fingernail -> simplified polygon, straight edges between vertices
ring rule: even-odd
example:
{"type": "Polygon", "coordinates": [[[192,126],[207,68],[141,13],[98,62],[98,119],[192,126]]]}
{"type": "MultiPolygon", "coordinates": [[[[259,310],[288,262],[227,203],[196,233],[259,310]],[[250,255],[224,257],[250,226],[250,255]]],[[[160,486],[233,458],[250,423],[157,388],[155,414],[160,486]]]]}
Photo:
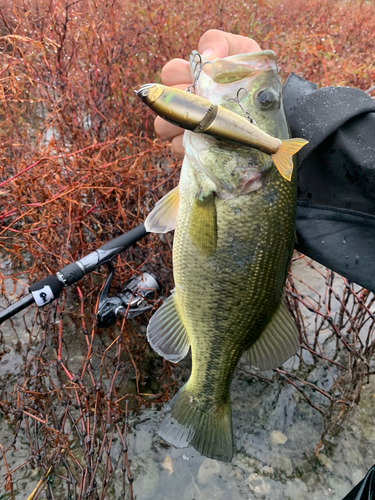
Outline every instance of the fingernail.
{"type": "Polygon", "coordinates": [[[202,56],[209,60],[213,59],[215,57],[213,57],[215,52],[213,48],[207,48],[202,52],[202,56]]]}

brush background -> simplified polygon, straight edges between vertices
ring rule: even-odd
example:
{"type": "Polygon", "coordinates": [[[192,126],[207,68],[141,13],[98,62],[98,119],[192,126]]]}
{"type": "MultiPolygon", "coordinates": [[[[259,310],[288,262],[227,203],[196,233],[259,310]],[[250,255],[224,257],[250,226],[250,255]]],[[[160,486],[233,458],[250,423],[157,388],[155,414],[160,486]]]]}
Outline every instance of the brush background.
{"type": "MultiPolygon", "coordinates": [[[[144,1],[124,0],[102,1],[2,0],[0,10],[0,282],[3,308],[27,291],[27,286],[90,252],[108,240],[142,223],[158,199],[177,185],[182,158],[174,155],[166,142],[154,136],[152,112],[132,93],[144,83],[159,82],[160,69],[172,57],[187,58],[206,29],[214,28],[252,37],[265,49],[274,49],[283,81],[291,71],[320,85],[349,85],[365,90],[375,85],[375,18],[373,1],[296,0],[239,2],[235,1],[144,1]]],[[[115,480],[114,467],[122,470],[119,480],[132,499],[126,451],[122,445],[128,409],[157,405],[169,399],[186,377],[188,365],[174,367],[149,351],[144,332],[149,318],[145,316],[133,321],[119,320],[117,326],[104,332],[95,328],[94,313],[105,272],[98,271],[87,277],[39,314],[35,307],[0,327],[0,389],[1,455],[0,498],[24,498],[23,478],[27,478],[29,494],[52,463],[57,473],[66,478],[71,473],[76,479],[75,485],[54,475],[56,491],[88,492],[88,498],[104,497],[115,480]],[[118,444],[115,458],[111,447],[118,444]]],[[[288,282],[288,302],[303,337],[298,374],[281,370],[268,378],[256,377],[257,383],[286,385],[325,420],[323,438],[312,443],[309,452],[318,456],[326,437],[359,400],[360,392],[371,370],[345,349],[341,335],[368,361],[373,353],[373,295],[352,286],[300,255],[294,258],[307,282],[301,289],[292,273],[288,282]],[[326,339],[331,340],[326,350],[335,364],[329,363],[327,377],[310,375],[320,370],[326,339]]],[[[144,269],[153,272],[162,282],[164,297],[173,289],[171,255],[173,234],[163,236],[151,235],[118,257],[114,293],[130,277],[144,269]]],[[[254,381],[254,375],[244,375],[246,381],[254,381]]],[[[52,487],[44,485],[50,496],[52,487]]]]}

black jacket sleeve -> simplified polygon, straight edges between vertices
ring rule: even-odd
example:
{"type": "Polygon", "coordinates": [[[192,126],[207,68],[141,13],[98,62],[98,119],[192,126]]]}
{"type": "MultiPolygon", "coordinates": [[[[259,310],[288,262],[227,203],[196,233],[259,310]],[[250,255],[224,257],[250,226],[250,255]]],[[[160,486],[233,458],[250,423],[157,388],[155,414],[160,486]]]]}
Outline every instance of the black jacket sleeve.
{"type": "Polygon", "coordinates": [[[375,101],[368,95],[358,89],[345,87],[329,87],[317,89],[315,85],[291,73],[284,87],[284,105],[292,136],[305,138],[310,141],[300,152],[297,157],[298,168],[297,241],[296,249],[345,277],[375,293],[375,101]]]}

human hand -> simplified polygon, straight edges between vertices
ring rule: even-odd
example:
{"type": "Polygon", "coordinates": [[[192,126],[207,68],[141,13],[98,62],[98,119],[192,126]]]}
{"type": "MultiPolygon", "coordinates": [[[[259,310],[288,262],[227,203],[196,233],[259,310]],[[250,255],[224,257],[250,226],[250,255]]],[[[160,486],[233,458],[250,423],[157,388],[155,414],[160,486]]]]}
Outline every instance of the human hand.
{"type": "MultiPolygon", "coordinates": [[[[207,60],[211,60],[237,54],[260,51],[260,46],[253,39],[229,33],[220,30],[212,29],[204,33],[200,39],[198,45],[198,52],[204,56],[207,60]]],[[[184,90],[192,83],[190,75],[189,65],[188,61],[177,58],[166,63],[161,72],[161,80],[164,85],[178,88],[184,90]]],[[[155,132],[163,138],[171,141],[173,150],[178,154],[184,155],[184,149],[182,145],[182,141],[184,130],[166,121],[157,116],[154,123],[155,132]]]]}

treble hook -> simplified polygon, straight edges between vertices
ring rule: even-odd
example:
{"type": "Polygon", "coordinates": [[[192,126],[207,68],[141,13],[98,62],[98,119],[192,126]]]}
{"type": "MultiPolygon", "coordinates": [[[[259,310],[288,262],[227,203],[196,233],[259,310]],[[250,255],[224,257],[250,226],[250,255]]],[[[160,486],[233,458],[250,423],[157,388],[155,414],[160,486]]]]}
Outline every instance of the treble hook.
{"type": "Polygon", "coordinates": [[[231,98],[226,99],[225,104],[226,105],[228,101],[234,101],[241,109],[245,116],[250,122],[252,124],[257,125],[255,121],[252,117],[250,113],[246,110],[240,100],[239,95],[241,91],[245,91],[248,96],[250,96],[249,95],[248,91],[244,88],[240,87],[238,90],[235,98],[231,97],[231,98]]]}
{"type": "Polygon", "coordinates": [[[195,76],[193,84],[189,85],[185,90],[187,92],[192,93],[190,92],[195,92],[197,83],[200,77],[203,67],[207,64],[212,64],[211,61],[207,61],[204,63],[202,63],[202,57],[197,51],[194,55],[194,59],[198,56],[199,60],[195,63],[194,72],[195,73],[197,69],[198,66],[199,68],[195,76]]]}

